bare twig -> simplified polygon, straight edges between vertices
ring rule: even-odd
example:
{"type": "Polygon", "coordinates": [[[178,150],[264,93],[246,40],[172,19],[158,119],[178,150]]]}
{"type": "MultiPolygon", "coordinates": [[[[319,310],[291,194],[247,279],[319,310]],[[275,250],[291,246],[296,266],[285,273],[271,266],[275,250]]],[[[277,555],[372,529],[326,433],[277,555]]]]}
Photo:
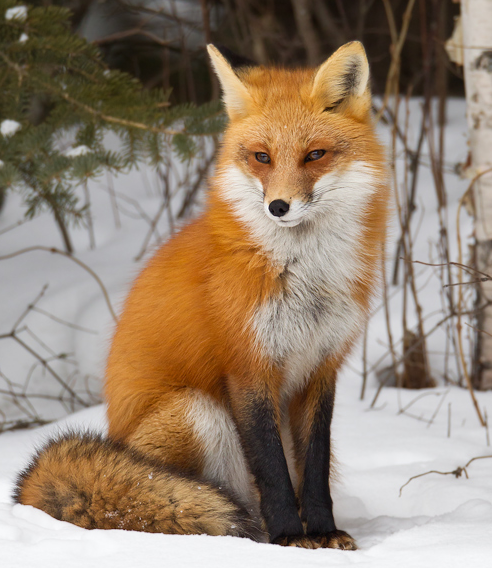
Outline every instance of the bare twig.
{"type": "Polygon", "coordinates": [[[367,321],[364,328],[363,345],[363,353],[362,362],[363,366],[362,381],[362,385],[361,389],[360,400],[364,399],[367,381],[367,352],[368,334],[369,322],[367,321]]]}
{"type": "Polygon", "coordinates": [[[409,0],[403,18],[400,34],[396,38],[396,26],[394,20],[391,4],[389,0],[383,0],[388,19],[388,23],[392,34],[391,62],[387,77],[386,86],[381,109],[376,118],[377,122],[388,103],[389,97],[397,92],[398,80],[400,70],[401,52],[406,38],[415,0],[409,0]]]}
{"type": "MultiPolygon", "coordinates": [[[[422,261],[417,260],[407,261],[412,262],[418,264],[434,267],[441,267],[449,265],[460,267],[466,271],[467,270],[473,271],[475,273],[480,274],[487,278],[487,279],[491,279],[491,276],[474,268],[474,267],[457,262],[451,261],[448,263],[430,263],[422,261]]],[[[407,262],[405,258],[402,257],[401,259],[407,262]]]]}
{"type": "Polygon", "coordinates": [[[482,278],[465,282],[457,282],[443,285],[443,289],[444,288],[455,286],[463,286],[472,284],[476,284],[492,280],[492,278],[490,277],[482,277],[482,278]]]}
{"type": "Polygon", "coordinates": [[[92,40],[92,43],[99,45],[103,45],[119,41],[135,36],[141,36],[145,37],[149,39],[156,44],[164,47],[168,47],[171,41],[167,40],[163,40],[154,34],[146,30],[141,27],[137,27],[132,29],[126,30],[109,35],[99,39],[92,40]]]}
{"type": "MultiPolygon", "coordinates": [[[[462,347],[462,343],[460,338],[462,334],[459,334],[460,358],[461,356],[463,370],[467,384],[468,389],[479,420],[481,425],[485,427],[485,422],[476,398],[474,392],[473,387],[470,376],[467,369],[466,363],[464,357],[464,352],[462,347]]],[[[436,264],[432,263],[426,263],[422,261],[414,261],[403,259],[406,262],[421,264],[429,266],[445,266],[448,264],[463,267],[462,263],[449,262],[451,263],[440,263],[436,264]]],[[[466,267],[474,271],[484,275],[485,276],[489,276],[484,273],[482,273],[470,267],[466,267]]],[[[459,315],[458,312],[454,314],[452,310],[449,315],[453,317],[459,315]]],[[[461,316],[461,310],[459,313],[461,316]]]]}
{"type": "Polygon", "coordinates": [[[196,196],[211,168],[216,156],[216,152],[218,145],[217,140],[214,140],[215,147],[212,153],[205,161],[202,167],[199,169],[197,177],[194,183],[188,192],[182,205],[176,216],[177,219],[182,219],[188,211],[191,205],[195,200],[196,196]]]}
{"type": "Polygon", "coordinates": [[[447,389],[443,394],[435,411],[428,423],[427,428],[429,428],[432,424],[438,413],[445,399],[449,393],[449,389],[447,389]]]}
{"type": "MultiPolygon", "coordinates": [[[[448,313],[442,318],[427,332],[414,343],[406,353],[396,360],[395,364],[399,366],[410,353],[419,346],[420,342],[424,340],[431,335],[444,324],[456,315],[455,313],[448,313]]],[[[385,382],[382,382],[379,387],[371,403],[370,408],[374,408],[374,407],[381,392],[385,385],[385,382]]],[[[475,314],[483,309],[483,305],[477,308],[471,310],[461,311],[462,315],[470,315],[475,314]]],[[[374,370],[381,361],[382,357],[378,362],[371,367],[370,371],[374,370]]],[[[383,356],[386,357],[387,353],[383,356]]]]}
{"type": "Polygon", "coordinates": [[[451,403],[448,403],[448,424],[447,437],[450,438],[451,436],[451,403]]]}
{"type": "Polygon", "coordinates": [[[400,487],[399,495],[401,498],[403,488],[407,486],[412,480],[428,475],[433,473],[441,475],[453,475],[457,478],[461,477],[464,473],[467,479],[469,478],[468,474],[467,469],[471,464],[473,462],[480,459],[488,459],[492,458],[492,455],[488,455],[482,456],[475,457],[471,459],[467,462],[465,466],[458,466],[455,470],[451,471],[444,472],[435,470],[431,470],[427,472],[410,477],[406,483],[400,487]]]}
{"type": "Polygon", "coordinates": [[[96,246],[95,240],[95,236],[91,206],[90,194],[88,186],[87,177],[82,183],[85,200],[85,208],[87,212],[86,219],[89,235],[90,250],[94,250],[96,246]]]}
{"type": "Polygon", "coordinates": [[[292,7],[298,30],[306,50],[309,65],[314,66],[318,65],[320,61],[320,51],[319,53],[320,44],[318,39],[316,30],[313,25],[311,17],[311,4],[310,0],[292,0],[292,7]]]}
{"type": "Polygon", "coordinates": [[[21,220],[19,220],[14,224],[7,227],[1,230],[0,231],[0,235],[1,235],[12,230],[25,223],[29,221],[31,219],[25,218],[21,220]]]}
{"type": "Polygon", "coordinates": [[[416,402],[421,399],[425,397],[432,396],[442,396],[443,393],[431,391],[432,392],[425,392],[420,394],[410,401],[405,407],[401,408],[398,412],[398,414],[403,414],[416,402]]]}
{"type": "Polygon", "coordinates": [[[106,304],[115,322],[117,322],[117,317],[113,309],[106,289],[100,278],[98,276],[90,267],[72,255],[53,247],[35,246],[31,246],[6,255],[0,256],[0,261],[10,259],[23,254],[35,251],[44,251],[63,256],[69,259],[77,264],[89,273],[97,282],[102,292],[106,302],[106,304]]]}
{"type": "Polygon", "coordinates": [[[488,332],[470,324],[466,322],[465,321],[465,325],[466,325],[475,331],[481,333],[483,333],[487,335],[492,336],[492,334],[491,334],[488,332]]]}
{"type": "MultiPolygon", "coordinates": [[[[37,296],[33,303],[29,304],[28,306],[17,320],[9,333],[1,334],[0,339],[12,339],[35,358],[43,367],[71,396],[76,402],[83,406],[87,406],[87,404],[60,376],[49,363],[51,362],[43,357],[23,340],[19,336],[22,331],[26,330],[26,327],[21,328],[19,327],[22,322],[43,296],[47,288],[46,284],[37,296]]],[[[53,357],[57,360],[60,356],[53,357]]]]}
{"type": "Polygon", "coordinates": [[[112,175],[107,169],[106,172],[107,186],[110,197],[112,208],[115,226],[117,229],[121,228],[121,221],[119,213],[118,205],[115,192],[112,175]]]}
{"type": "Polygon", "coordinates": [[[96,330],[92,330],[64,320],[42,309],[41,309],[34,305],[31,305],[31,310],[46,316],[56,322],[76,330],[91,334],[98,335],[98,333],[96,330]]]}
{"type": "MultiPolygon", "coordinates": [[[[207,44],[212,43],[212,39],[210,21],[210,12],[208,2],[207,0],[200,0],[205,40],[207,44]]],[[[220,93],[219,85],[217,77],[213,69],[210,59],[207,56],[207,66],[212,87],[211,99],[216,99],[219,97],[220,93]]]]}
{"type": "Polygon", "coordinates": [[[490,447],[490,439],[489,426],[487,409],[484,407],[485,428],[486,436],[486,442],[488,447],[490,447]]]}

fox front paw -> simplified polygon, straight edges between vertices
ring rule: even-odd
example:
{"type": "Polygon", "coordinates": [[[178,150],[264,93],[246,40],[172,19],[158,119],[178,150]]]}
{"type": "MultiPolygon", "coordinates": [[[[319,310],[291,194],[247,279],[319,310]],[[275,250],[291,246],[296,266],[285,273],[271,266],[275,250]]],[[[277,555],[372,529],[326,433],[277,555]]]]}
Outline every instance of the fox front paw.
{"type": "Polygon", "coordinates": [[[345,550],[356,550],[357,548],[355,541],[346,531],[336,530],[321,536],[294,536],[280,537],[274,541],[274,543],[283,546],[289,546],[310,549],[325,548],[329,548],[345,550]]]}

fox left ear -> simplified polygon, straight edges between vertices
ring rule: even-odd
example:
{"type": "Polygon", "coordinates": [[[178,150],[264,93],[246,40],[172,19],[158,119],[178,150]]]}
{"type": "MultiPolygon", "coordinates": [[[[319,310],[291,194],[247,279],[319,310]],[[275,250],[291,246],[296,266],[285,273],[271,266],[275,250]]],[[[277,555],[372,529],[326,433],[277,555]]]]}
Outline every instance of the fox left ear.
{"type": "Polygon", "coordinates": [[[328,111],[337,109],[342,110],[351,107],[352,113],[358,115],[362,118],[363,114],[367,113],[370,107],[370,96],[368,87],[369,71],[369,66],[364,48],[360,42],[354,41],[342,46],[328,59],[319,67],[315,74],[311,94],[311,98],[315,103],[323,106],[322,110],[328,111]]]}
{"type": "MultiPolygon", "coordinates": [[[[234,70],[231,64],[221,52],[223,48],[220,50],[213,45],[209,44],[207,49],[216,73],[219,79],[223,92],[223,100],[228,114],[231,120],[237,119],[247,116],[250,111],[252,103],[252,98],[246,86],[240,79],[234,70]]],[[[243,59],[240,65],[235,67],[244,66],[243,59]]],[[[226,55],[232,53],[227,50],[226,55]]]]}

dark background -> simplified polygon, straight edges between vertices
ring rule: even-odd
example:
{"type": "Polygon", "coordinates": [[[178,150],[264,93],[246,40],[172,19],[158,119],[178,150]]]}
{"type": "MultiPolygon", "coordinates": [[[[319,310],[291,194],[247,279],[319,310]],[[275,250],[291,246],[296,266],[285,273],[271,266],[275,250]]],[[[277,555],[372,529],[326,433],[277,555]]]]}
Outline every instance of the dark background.
{"type": "MultiPolygon", "coordinates": [[[[205,50],[206,42],[219,43],[260,63],[274,63],[289,66],[318,65],[338,47],[348,41],[361,40],[365,46],[371,67],[373,93],[384,94],[394,38],[401,30],[409,0],[131,0],[39,0],[33,4],[44,5],[54,4],[66,6],[73,11],[72,25],[74,30],[100,46],[109,65],[130,72],[150,88],[158,86],[172,89],[171,101],[201,103],[218,96],[218,88],[209,68],[205,50]]],[[[415,0],[401,52],[399,86],[401,94],[434,96],[463,95],[462,70],[449,61],[444,49],[444,42],[451,35],[455,17],[459,12],[459,4],[448,0],[415,0]]]]}

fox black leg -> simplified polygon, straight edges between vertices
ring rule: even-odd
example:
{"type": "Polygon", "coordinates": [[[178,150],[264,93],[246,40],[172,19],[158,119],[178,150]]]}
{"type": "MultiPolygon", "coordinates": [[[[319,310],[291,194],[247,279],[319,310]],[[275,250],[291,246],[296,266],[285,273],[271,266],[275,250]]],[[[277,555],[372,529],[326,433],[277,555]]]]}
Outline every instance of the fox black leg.
{"type": "MultiPolygon", "coordinates": [[[[301,510],[301,519],[305,527],[305,533],[311,546],[347,549],[352,550],[356,549],[355,541],[344,531],[337,530],[333,514],[333,503],[330,490],[330,460],[331,456],[330,439],[330,432],[335,396],[335,381],[315,380],[309,386],[294,406],[296,416],[292,417],[294,442],[297,460],[301,470],[301,481],[299,491],[301,510]]],[[[306,546],[306,543],[292,543],[296,546],[306,546]]]]}
{"type": "Polygon", "coordinates": [[[304,531],[299,517],[294,490],[291,481],[282,445],[273,403],[266,393],[263,397],[257,393],[243,392],[240,397],[234,396],[235,402],[233,411],[249,466],[255,478],[261,497],[261,512],[265,521],[271,542],[276,542],[287,537],[301,536],[304,531]]]}
{"type": "Polygon", "coordinates": [[[305,459],[301,493],[300,492],[301,512],[301,519],[306,525],[306,534],[313,536],[319,536],[336,530],[333,514],[333,504],[329,485],[330,463],[330,430],[333,411],[334,393],[327,391],[319,402],[318,407],[314,409],[314,414],[305,459]]]}

